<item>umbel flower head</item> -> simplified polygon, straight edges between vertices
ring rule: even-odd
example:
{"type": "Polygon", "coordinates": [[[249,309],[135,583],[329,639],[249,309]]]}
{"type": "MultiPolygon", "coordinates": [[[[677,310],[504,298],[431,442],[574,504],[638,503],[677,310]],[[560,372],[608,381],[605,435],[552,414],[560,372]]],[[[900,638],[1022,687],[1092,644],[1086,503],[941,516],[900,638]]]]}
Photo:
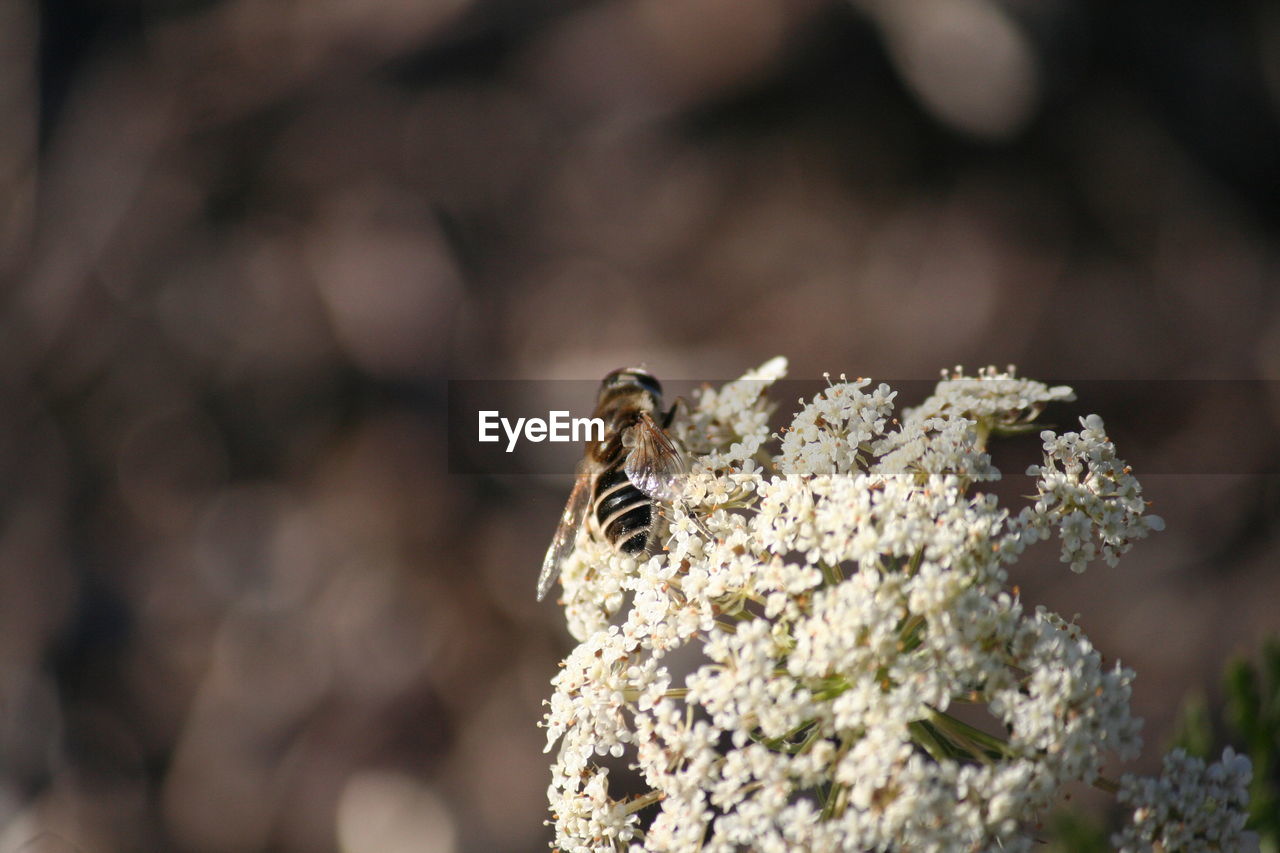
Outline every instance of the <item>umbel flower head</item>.
{"type": "MultiPolygon", "coordinates": [[[[1137,755],[1141,722],[1130,714],[1132,671],[1104,661],[1077,626],[1042,608],[1028,611],[1006,585],[1006,569],[1029,547],[1057,535],[1063,561],[1079,572],[1099,558],[1113,566],[1133,544],[1163,523],[1145,512],[1140,485],[1117,455],[1096,415],[1084,419],[1079,432],[1042,432],[1043,460],[1029,469],[1039,493],[1015,513],[980,488],[1000,476],[985,448],[990,437],[1023,429],[1047,402],[1071,399],[1071,391],[988,369],[971,378],[955,369],[919,407],[894,415],[895,391],[867,380],[835,382],[800,408],[773,448],[768,390],[786,371],[780,357],[722,388],[704,390],[675,431],[690,454],[691,473],[681,501],[669,508],[667,550],[640,563],[583,534],[561,573],[568,629],[580,643],[563,662],[545,720],[549,751],[558,747],[549,793],[557,847],[566,850],[734,851],[739,850],[1030,851],[1038,821],[1070,782],[1098,783],[1104,760],[1137,755]],[[649,792],[632,798],[611,792],[607,755],[635,766],[649,792]],[[985,711],[991,726],[969,725],[974,710],[985,711]]],[[[1181,784],[1176,809],[1152,811],[1162,789],[1125,779],[1125,797],[1146,812],[1122,838],[1127,849],[1140,850],[1162,830],[1149,815],[1194,811],[1195,784],[1181,784]]],[[[1225,764],[1179,770],[1216,774],[1219,812],[1239,813],[1249,764],[1233,756],[1225,764]]],[[[1241,822],[1215,821],[1212,845],[1182,849],[1231,850],[1241,822]]]]}

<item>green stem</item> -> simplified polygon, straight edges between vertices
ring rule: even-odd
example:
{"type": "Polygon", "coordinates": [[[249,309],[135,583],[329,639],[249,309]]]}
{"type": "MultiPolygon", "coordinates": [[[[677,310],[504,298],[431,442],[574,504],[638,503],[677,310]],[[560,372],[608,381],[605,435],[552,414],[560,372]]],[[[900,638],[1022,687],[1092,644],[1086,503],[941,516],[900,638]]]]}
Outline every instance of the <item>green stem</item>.
{"type": "Polygon", "coordinates": [[[846,785],[839,783],[833,783],[829,789],[827,798],[823,806],[821,820],[827,820],[840,817],[845,809],[849,790],[846,785]]]}
{"type": "Polygon", "coordinates": [[[992,431],[992,424],[988,419],[980,418],[975,425],[975,448],[979,451],[985,451],[988,439],[992,431]]]}
{"type": "Polygon", "coordinates": [[[664,793],[658,790],[654,790],[637,797],[628,803],[625,810],[626,814],[633,814],[648,806],[658,802],[665,797],[664,793]]]}
{"type": "Polygon", "coordinates": [[[901,639],[900,644],[901,650],[905,652],[912,651],[920,645],[920,634],[926,620],[924,616],[916,614],[912,616],[905,622],[900,630],[901,639]]]}
{"type": "Polygon", "coordinates": [[[908,728],[911,732],[914,740],[936,760],[940,762],[950,757],[949,751],[940,739],[936,737],[935,733],[932,727],[922,721],[916,721],[908,724],[908,728]]]}
{"type": "Polygon", "coordinates": [[[952,738],[963,742],[973,753],[974,757],[984,761],[1006,757],[1010,754],[1007,742],[969,725],[947,713],[934,710],[931,715],[931,722],[944,731],[952,738]]]}
{"type": "MultiPolygon", "coordinates": [[[[626,702],[630,703],[634,703],[638,701],[643,691],[639,688],[631,687],[623,689],[623,697],[626,702]]],[[[663,698],[678,699],[682,699],[686,697],[688,693],[688,688],[672,688],[667,690],[662,694],[663,698]]]]}
{"type": "Polygon", "coordinates": [[[792,752],[792,754],[799,755],[806,754],[821,737],[821,727],[815,724],[808,733],[804,739],[792,752]]]}
{"type": "MultiPolygon", "coordinates": [[[[832,781],[826,789],[825,794],[821,793],[822,805],[820,820],[825,821],[840,816],[843,812],[844,805],[843,801],[847,795],[847,788],[842,784],[832,781]]],[[[838,766],[850,748],[850,743],[843,736],[840,740],[840,745],[831,766],[838,766]]]]}

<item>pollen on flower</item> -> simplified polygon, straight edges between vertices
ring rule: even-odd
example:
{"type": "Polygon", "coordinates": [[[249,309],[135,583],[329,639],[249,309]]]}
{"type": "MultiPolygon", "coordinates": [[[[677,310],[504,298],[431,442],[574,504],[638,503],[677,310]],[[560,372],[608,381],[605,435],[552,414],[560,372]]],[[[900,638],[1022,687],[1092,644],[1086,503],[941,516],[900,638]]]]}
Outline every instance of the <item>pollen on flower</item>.
{"type": "MultiPolygon", "coordinates": [[[[1094,782],[1108,758],[1136,753],[1141,723],[1129,711],[1133,671],[1106,663],[1077,625],[1041,608],[1024,610],[1018,587],[1007,587],[1007,570],[1025,550],[1056,534],[1065,560],[1077,571],[1098,558],[1112,564],[1163,521],[1146,513],[1139,484],[1106,437],[1100,417],[1084,418],[1079,432],[1042,432],[1043,459],[1031,468],[1038,492],[1025,507],[1008,508],[980,488],[1000,476],[986,450],[987,440],[1026,425],[1048,403],[1072,398],[1072,390],[1017,377],[1013,369],[946,370],[932,395],[914,408],[898,412],[895,390],[867,379],[832,378],[773,435],[769,388],[786,373],[785,359],[775,359],[720,388],[705,388],[673,431],[688,450],[690,472],[680,499],[665,510],[665,538],[660,553],[639,562],[585,537],[562,569],[566,620],[578,644],[556,676],[544,721],[548,750],[556,753],[548,792],[557,848],[568,850],[1033,850],[1040,816],[1072,782],[1094,782]],[[1001,737],[982,733],[948,713],[957,700],[985,708],[1001,727],[1001,737]],[[597,761],[605,755],[628,761],[650,793],[634,798],[597,761]]],[[[1182,849],[1174,820],[1212,797],[1219,814],[1194,830],[1227,850],[1235,836],[1248,761],[1229,754],[1213,773],[1179,759],[1160,781],[1125,781],[1135,817],[1121,840],[1136,850],[1158,838],[1169,849],[1182,849]]]]}

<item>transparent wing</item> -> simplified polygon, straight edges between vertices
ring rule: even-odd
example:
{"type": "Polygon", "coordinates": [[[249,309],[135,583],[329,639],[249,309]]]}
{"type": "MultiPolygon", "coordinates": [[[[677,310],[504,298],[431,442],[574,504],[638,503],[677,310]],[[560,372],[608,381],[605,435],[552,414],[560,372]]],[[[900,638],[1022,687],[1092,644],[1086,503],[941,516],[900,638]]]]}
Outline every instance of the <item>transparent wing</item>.
{"type": "Polygon", "coordinates": [[[590,502],[590,478],[587,473],[585,462],[579,462],[575,483],[544,559],[537,586],[537,600],[542,602],[559,575],[562,563],[573,551],[578,533],[590,502]]]}
{"type": "Polygon", "coordinates": [[[627,477],[638,489],[651,498],[669,503],[674,502],[679,496],[683,488],[687,470],[683,454],[668,435],[647,414],[643,414],[624,436],[624,445],[630,448],[624,467],[627,477]]]}

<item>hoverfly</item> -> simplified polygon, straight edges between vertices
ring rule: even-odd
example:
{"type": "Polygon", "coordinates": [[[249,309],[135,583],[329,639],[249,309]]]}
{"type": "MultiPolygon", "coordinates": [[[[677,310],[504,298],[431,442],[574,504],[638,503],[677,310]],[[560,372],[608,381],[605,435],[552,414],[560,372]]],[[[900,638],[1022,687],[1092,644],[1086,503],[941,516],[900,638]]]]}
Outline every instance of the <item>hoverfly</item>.
{"type": "Polygon", "coordinates": [[[687,471],[684,455],[666,432],[675,414],[676,405],[661,415],[661,385],[643,368],[623,368],[609,373],[601,383],[594,416],[605,421],[603,440],[589,443],[575,471],[576,480],[543,563],[537,586],[537,600],[542,601],[559,575],[564,560],[573,552],[579,528],[587,521],[593,535],[602,536],[619,552],[633,556],[653,550],[658,534],[658,502],[669,504],[678,499],[687,471]],[[654,418],[662,417],[661,427],[654,418]]]}

